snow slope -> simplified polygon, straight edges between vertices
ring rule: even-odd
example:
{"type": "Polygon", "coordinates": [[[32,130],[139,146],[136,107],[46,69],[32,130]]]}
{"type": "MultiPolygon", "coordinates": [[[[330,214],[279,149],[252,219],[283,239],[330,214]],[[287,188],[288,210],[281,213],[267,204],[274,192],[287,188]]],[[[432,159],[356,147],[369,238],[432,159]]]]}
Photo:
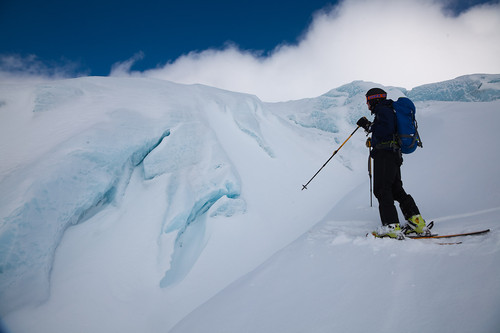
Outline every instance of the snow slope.
{"type": "Polygon", "coordinates": [[[403,169],[406,187],[416,199],[425,216],[436,223],[434,230],[441,234],[491,229],[488,235],[458,239],[397,241],[364,237],[365,233],[374,228],[377,220],[376,211],[367,205],[366,191],[369,184],[358,185],[347,195],[315,226],[304,235],[272,257],[258,268],[237,281],[183,319],[171,332],[444,332],[498,332],[500,328],[500,265],[500,236],[498,216],[500,212],[498,164],[500,156],[499,149],[480,149],[474,140],[464,140],[458,149],[450,149],[454,131],[486,139],[495,132],[494,119],[498,119],[499,102],[491,103],[475,103],[471,113],[471,103],[435,103],[421,112],[421,125],[425,148],[406,159],[403,169]],[[463,244],[439,244],[459,241],[463,244]],[[433,123],[440,128],[433,132],[433,123]]]}
{"type": "Polygon", "coordinates": [[[365,238],[364,234],[378,225],[377,208],[369,208],[366,138],[359,130],[304,192],[301,187],[351,133],[359,116],[367,114],[363,93],[376,84],[359,81],[337,88],[318,98],[280,103],[264,103],[254,96],[197,85],[187,86],[149,79],[91,77],[37,84],[0,85],[0,156],[7,156],[0,163],[0,314],[11,332],[179,332],[364,331],[377,323],[378,331],[495,332],[500,326],[496,315],[500,306],[500,270],[494,263],[499,261],[500,235],[495,217],[500,213],[500,177],[496,174],[500,153],[495,147],[496,128],[499,118],[499,75],[474,75],[409,91],[387,87],[391,99],[408,93],[417,103],[424,148],[404,159],[403,176],[407,190],[415,197],[425,217],[436,221],[436,231],[441,233],[491,228],[490,235],[464,239],[463,244],[442,246],[433,241],[394,241],[365,238]],[[468,95],[479,96],[472,102],[448,102],[457,87],[469,86],[468,95]],[[428,320],[410,315],[416,310],[428,320]],[[488,89],[484,95],[473,92],[488,89]]]}

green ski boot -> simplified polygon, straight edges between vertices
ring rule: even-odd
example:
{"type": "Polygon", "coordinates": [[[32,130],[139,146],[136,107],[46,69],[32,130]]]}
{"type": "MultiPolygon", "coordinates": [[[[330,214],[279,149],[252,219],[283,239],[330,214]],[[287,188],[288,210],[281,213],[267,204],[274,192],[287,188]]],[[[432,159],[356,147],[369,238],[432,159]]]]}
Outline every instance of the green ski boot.
{"type": "Polygon", "coordinates": [[[406,229],[406,233],[417,233],[418,235],[427,236],[431,234],[430,230],[427,228],[426,223],[422,216],[419,214],[413,216],[408,219],[408,224],[407,224],[409,228],[406,229]]]}

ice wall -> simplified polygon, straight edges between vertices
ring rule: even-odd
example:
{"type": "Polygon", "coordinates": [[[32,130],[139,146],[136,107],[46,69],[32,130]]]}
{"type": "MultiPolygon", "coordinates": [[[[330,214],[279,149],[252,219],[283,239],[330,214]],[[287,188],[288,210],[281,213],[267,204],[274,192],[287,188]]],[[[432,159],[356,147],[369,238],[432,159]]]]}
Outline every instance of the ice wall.
{"type": "Polygon", "coordinates": [[[416,101],[450,101],[473,102],[487,102],[496,100],[500,98],[500,75],[475,74],[477,75],[471,75],[463,76],[455,79],[442,82],[429,84],[417,87],[408,92],[408,97],[416,101]]]}
{"type": "Polygon", "coordinates": [[[12,135],[1,140],[10,140],[12,145],[2,145],[2,155],[16,157],[1,163],[0,193],[0,314],[5,314],[21,306],[43,302],[49,296],[49,280],[55,251],[66,229],[72,225],[81,223],[108,205],[118,205],[134,169],[140,168],[146,181],[162,176],[169,177],[163,227],[157,233],[176,233],[175,244],[163,244],[174,248],[170,264],[161,283],[164,287],[178,280],[187,273],[203,247],[205,213],[215,204],[211,214],[229,216],[245,210],[245,201],[240,196],[241,185],[238,174],[217,140],[208,120],[210,113],[219,112],[235,123],[244,134],[249,136],[271,157],[272,151],[261,132],[258,117],[262,111],[259,100],[252,96],[227,92],[202,86],[185,86],[157,80],[141,79],[80,78],[27,87],[29,102],[23,102],[7,97],[12,87],[0,88],[0,100],[6,100],[1,116],[4,132],[12,135]],[[14,131],[19,139],[24,145],[11,140],[14,131]]]}

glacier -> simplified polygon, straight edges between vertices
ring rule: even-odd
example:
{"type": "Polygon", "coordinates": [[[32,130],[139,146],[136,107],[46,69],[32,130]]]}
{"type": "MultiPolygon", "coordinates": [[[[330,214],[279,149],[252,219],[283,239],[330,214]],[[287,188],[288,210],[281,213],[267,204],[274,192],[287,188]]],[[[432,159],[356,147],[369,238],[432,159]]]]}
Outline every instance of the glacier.
{"type": "MultiPolygon", "coordinates": [[[[134,169],[140,167],[147,181],[168,173],[171,179],[168,189],[168,206],[162,231],[166,233],[179,231],[177,243],[180,244],[189,225],[198,221],[211,206],[223,197],[238,201],[238,210],[243,211],[245,204],[239,197],[241,184],[236,171],[217,143],[215,135],[207,125],[207,118],[211,112],[230,112],[223,108],[237,108],[238,103],[250,105],[233,117],[239,128],[259,143],[264,149],[268,149],[254,117],[255,97],[235,98],[232,94],[216,93],[211,95],[209,90],[198,87],[180,88],[185,91],[179,95],[176,85],[145,81],[144,89],[153,88],[160,96],[148,96],[149,102],[155,97],[162,108],[154,114],[147,112],[148,105],[133,106],[134,101],[113,94],[108,87],[112,87],[121,94],[134,94],[136,84],[116,82],[109,84],[98,78],[89,78],[39,85],[33,91],[34,98],[32,110],[34,117],[53,118],[54,123],[60,121],[63,113],[70,113],[57,131],[74,131],[40,157],[29,161],[5,175],[0,182],[0,188],[19,190],[16,194],[3,191],[0,208],[3,214],[1,241],[1,297],[9,302],[2,302],[1,312],[7,311],[27,301],[22,295],[40,302],[48,296],[48,281],[55,250],[67,228],[86,220],[108,205],[118,203],[134,169]],[[69,122],[78,122],[71,113],[87,111],[97,116],[84,125],[74,124],[74,130],[69,122]],[[69,102],[78,103],[85,98],[78,110],[67,110],[69,102]],[[103,105],[103,91],[117,102],[103,105]]],[[[40,131],[37,140],[44,140],[44,135],[50,136],[55,128],[40,131]]],[[[224,209],[220,205],[218,214],[224,214],[224,209]]],[[[178,265],[174,258],[172,266],[178,265]]]]}
{"type": "Polygon", "coordinates": [[[500,99],[500,93],[498,90],[498,86],[500,78],[496,75],[485,75],[478,74],[463,76],[452,80],[419,86],[406,93],[408,97],[414,100],[419,101],[431,100],[436,101],[450,101],[473,102],[486,102],[500,99]]]}
{"type": "MultiPolygon", "coordinates": [[[[406,95],[416,102],[424,149],[405,158],[403,181],[419,197],[426,214],[442,225],[440,232],[454,231],[453,226],[467,229],[470,218],[493,230],[482,245],[478,240],[464,241],[465,250],[414,244],[409,246],[367,239],[364,234],[379,223],[376,208],[368,207],[367,153],[362,133],[353,137],[305,192],[299,189],[349,134],[360,116],[369,116],[363,94],[378,83],[355,81],[313,98],[277,103],[262,102],[256,96],[199,85],[182,85],[156,79],[89,77],[32,84],[0,84],[1,153],[0,176],[0,315],[12,332],[109,331],[191,332],[206,328],[213,331],[268,332],[277,326],[286,331],[308,330],[311,320],[319,322],[312,331],[347,328],[339,315],[333,322],[318,308],[330,304],[321,297],[316,309],[312,300],[299,305],[308,293],[318,298],[324,288],[337,297],[349,299],[348,295],[325,286],[331,277],[335,285],[366,282],[360,271],[350,266],[346,251],[361,259],[353,260],[370,271],[389,267],[395,257],[415,257],[424,262],[436,251],[440,260],[414,275],[422,280],[448,257],[455,257],[453,272],[464,262],[473,263],[481,253],[483,261],[473,265],[490,276],[483,284],[491,287],[500,281],[499,270],[491,266],[499,257],[499,234],[493,221],[500,208],[499,178],[495,168],[500,159],[499,151],[482,143],[494,142],[500,95],[500,75],[476,74],[406,90],[398,87],[384,87],[392,99],[406,95]],[[286,313],[301,310],[307,315],[298,322],[279,323],[267,316],[275,303],[284,308],[275,318],[286,321],[286,313]],[[336,265],[320,270],[316,289],[308,284],[306,271],[314,272],[331,261],[336,265]],[[351,267],[341,275],[333,267],[351,267]],[[284,290],[276,300],[271,289],[284,290]],[[309,260],[314,257],[319,258],[315,267],[309,260]],[[237,299],[249,301],[236,307],[237,299]]],[[[484,328],[499,324],[483,305],[484,328]]],[[[497,291],[485,298],[492,309],[499,306],[497,291]]],[[[456,281],[452,286],[477,278],[474,274],[456,281]]],[[[404,275],[413,268],[398,262],[404,275]]],[[[335,312],[343,313],[341,303],[335,303],[335,312]]],[[[440,270],[442,280],[454,278],[440,270]]],[[[384,281],[383,273],[377,273],[375,281],[384,281]]],[[[397,302],[403,309],[413,303],[397,302]]],[[[354,331],[368,329],[360,323],[354,331]]],[[[442,330],[442,322],[435,321],[434,325],[442,330]]],[[[345,309],[356,311],[354,303],[345,309]]],[[[475,298],[474,288],[468,295],[475,298]]]]}

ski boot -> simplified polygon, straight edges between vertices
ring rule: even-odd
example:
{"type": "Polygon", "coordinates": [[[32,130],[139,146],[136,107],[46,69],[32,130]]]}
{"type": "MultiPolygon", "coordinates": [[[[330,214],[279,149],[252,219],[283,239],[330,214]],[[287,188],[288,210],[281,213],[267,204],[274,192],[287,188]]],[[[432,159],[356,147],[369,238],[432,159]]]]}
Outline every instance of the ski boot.
{"type": "Polygon", "coordinates": [[[406,234],[415,233],[419,235],[420,236],[428,236],[432,235],[429,229],[426,225],[425,221],[419,213],[418,215],[414,215],[407,220],[407,225],[405,226],[404,233],[406,234]]]}
{"type": "Polygon", "coordinates": [[[388,237],[396,239],[401,240],[405,239],[404,233],[401,229],[399,223],[395,223],[395,224],[384,225],[379,227],[377,230],[372,232],[372,235],[378,238],[381,238],[388,237]]]}

